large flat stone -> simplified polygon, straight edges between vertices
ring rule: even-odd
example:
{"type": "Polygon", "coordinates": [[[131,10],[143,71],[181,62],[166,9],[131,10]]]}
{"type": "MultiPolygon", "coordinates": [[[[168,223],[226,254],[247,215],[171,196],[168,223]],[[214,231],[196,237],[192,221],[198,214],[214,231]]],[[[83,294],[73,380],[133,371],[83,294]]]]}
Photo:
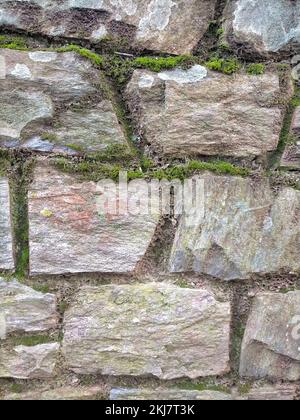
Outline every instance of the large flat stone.
{"type": "Polygon", "coordinates": [[[44,344],[31,347],[22,346],[18,346],[11,350],[4,348],[0,349],[0,378],[32,379],[43,379],[50,378],[54,376],[60,344],[56,343],[51,343],[49,344],[44,344]]]}
{"type": "Polygon", "coordinates": [[[10,209],[10,201],[9,186],[7,178],[0,177],[0,270],[10,270],[14,269],[13,247],[12,236],[12,227],[10,209]]]}
{"type": "Polygon", "coordinates": [[[225,10],[225,24],[227,39],[234,45],[243,46],[245,52],[248,48],[250,53],[259,53],[263,55],[271,53],[278,53],[292,50],[299,51],[300,47],[300,0],[294,0],[230,0],[225,10]]]}
{"type": "Polygon", "coordinates": [[[111,389],[110,400],[177,400],[202,400],[206,401],[215,400],[232,400],[231,395],[222,392],[206,390],[206,391],[171,389],[159,388],[155,390],[153,389],[135,389],[121,388],[111,389]]]}
{"type": "Polygon", "coordinates": [[[97,287],[82,287],[64,317],[64,331],[63,352],[68,366],[72,371],[81,374],[130,375],[136,376],[145,375],[153,375],[161,379],[169,379],[183,377],[195,378],[201,376],[220,375],[229,371],[229,343],[231,311],[229,302],[219,302],[206,290],[195,290],[176,287],[169,284],[152,284],[140,285],[112,285],[97,287]]]}
{"type": "Polygon", "coordinates": [[[55,295],[49,293],[45,294],[37,291],[14,280],[8,282],[0,278],[0,318],[2,322],[2,338],[5,338],[5,335],[14,332],[40,332],[56,328],[58,323],[58,315],[56,311],[56,300],[55,295]]]}
{"type": "Polygon", "coordinates": [[[104,39],[116,39],[122,42],[126,41],[129,46],[177,54],[191,53],[206,31],[214,15],[216,0],[189,0],[188,8],[184,0],[70,0],[56,1],[33,0],[29,2],[20,0],[13,2],[6,0],[0,0],[0,24],[7,27],[25,30],[29,32],[69,38],[86,39],[96,43],[104,39]]]}
{"type": "Polygon", "coordinates": [[[240,372],[241,376],[255,378],[269,378],[281,380],[296,381],[300,379],[300,337],[299,332],[300,318],[299,314],[300,300],[300,291],[285,294],[267,293],[260,294],[255,298],[248,321],[243,341],[242,348],[240,368],[240,372]]]}
{"type": "Polygon", "coordinates": [[[112,104],[101,92],[101,83],[98,70],[87,60],[74,53],[61,53],[37,51],[33,52],[22,52],[5,49],[0,51],[1,66],[3,73],[0,79],[0,85],[2,93],[0,101],[0,147],[16,148],[20,147],[45,152],[60,152],[74,154],[78,149],[87,152],[100,151],[111,145],[127,145],[126,140],[122,129],[119,123],[112,104]]]}
{"type": "Polygon", "coordinates": [[[50,274],[103,272],[108,273],[128,273],[133,271],[144,256],[153,238],[159,219],[159,215],[113,215],[109,209],[100,214],[96,199],[101,195],[97,188],[97,184],[92,182],[79,182],[72,176],[61,173],[41,162],[36,168],[33,182],[30,187],[29,198],[29,235],[30,257],[30,271],[31,275],[50,274]]]}
{"type": "Polygon", "coordinates": [[[174,70],[162,72],[157,74],[144,70],[136,70],[126,89],[126,95],[130,109],[139,129],[148,143],[153,147],[156,152],[172,156],[181,157],[200,155],[246,157],[265,155],[276,148],[279,142],[283,113],[278,101],[282,97],[278,74],[270,72],[260,76],[253,76],[246,74],[238,74],[231,76],[209,71],[204,67],[197,65],[188,70],[174,70]]]}
{"type": "Polygon", "coordinates": [[[277,195],[271,190],[268,179],[256,180],[225,176],[215,176],[205,173],[200,179],[204,181],[204,202],[200,202],[194,214],[188,218],[182,217],[174,242],[170,260],[170,271],[175,272],[187,272],[191,271],[207,274],[224,280],[243,279],[249,278],[253,273],[262,274],[275,273],[283,270],[289,272],[300,272],[299,252],[300,242],[300,192],[291,188],[282,188],[277,195]]]}

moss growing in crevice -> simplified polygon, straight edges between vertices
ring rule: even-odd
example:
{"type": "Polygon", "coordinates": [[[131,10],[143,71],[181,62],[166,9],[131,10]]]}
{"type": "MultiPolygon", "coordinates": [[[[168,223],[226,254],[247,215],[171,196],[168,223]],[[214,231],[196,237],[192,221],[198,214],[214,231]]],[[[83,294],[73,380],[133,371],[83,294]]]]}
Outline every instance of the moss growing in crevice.
{"type": "Polygon", "coordinates": [[[68,52],[74,52],[89,60],[95,65],[99,67],[102,67],[104,63],[104,60],[102,56],[88,49],[84,48],[81,47],[75,44],[72,44],[62,47],[56,49],[56,51],[61,53],[68,52]]]}
{"type": "Polygon", "coordinates": [[[17,50],[26,50],[28,49],[28,45],[25,38],[21,37],[6,35],[0,35],[0,48],[3,48],[17,50]]]}
{"type": "Polygon", "coordinates": [[[280,165],[280,161],[285,149],[286,145],[292,142],[292,138],[291,127],[295,110],[300,102],[300,88],[296,87],[295,92],[293,97],[287,105],[282,127],[281,131],[280,136],[279,142],[276,150],[270,155],[268,168],[274,169],[280,165]]]}
{"type": "Polygon", "coordinates": [[[118,180],[120,171],[127,171],[129,181],[133,179],[141,178],[150,180],[151,179],[183,180],[203,171],[210,171],[219,175],[246,176],[250,174],[250,170],[222,161],[207,162],[195,161],[191,161],[185,164],[176,165],[163,169],[150,166],[142,168],[138,167],[126,166],[121,162],[118,164],[112,162],[111,164],[89,159],[71,159],[60,157],[52,160],[52,163],[57,169],[67,173],[76,174],[82,179],[96,181],[103,179],[107,179],[118,180]]]}
{"type": "Polygon", "coordinates": [[[29,242],[28,233],[29,229],[28,214],[28,196],[27,198],[28,185],[30,181],[33,163],[32,159],[26,159],[26,157],[20,157],[14,156],[12,159],[12,172],[11,186],[12,216],[14,236],[15,248],[16,272],[15,274],[17,278],[21,279],[27,276],[29,267],[29,242]]]}
{"type": "Polygon", "coordinates": [[[55,342],[55,339],[47,335],[23,335],[25,336],[18,337],[14,337],[12,340],[12,344],[15,346],[23,346],[32,347],[38,345],[51,343],[55,342]]]}

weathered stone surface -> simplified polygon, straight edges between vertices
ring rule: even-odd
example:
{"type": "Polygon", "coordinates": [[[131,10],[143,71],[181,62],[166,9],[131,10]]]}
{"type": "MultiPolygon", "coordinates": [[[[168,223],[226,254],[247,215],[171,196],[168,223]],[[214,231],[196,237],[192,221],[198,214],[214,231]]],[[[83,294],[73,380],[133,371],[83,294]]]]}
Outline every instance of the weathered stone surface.
{"type": "Polygon", "coordinates": [[[293,385],[287,384],[277,385],[267,385],[255,388],[254,386],[250,391],[250,392],[238,399],[246,400],[253,401],[251,400],[257,401],[261,401],[265,400],[270,401],[275,400],[287,400],[287,401],[296,399],[298,393],[297,391],[297,387],[293,385]]]}
{"type": "Polygon", "coordinates": [[[284,153],[282,158],[281,165],[290,169],[296,169],[300,170],[300,107],[297,107],[293,119],[291,127],[291,144],[287,145],[284,153]]]}
{"type": "Polygon", "coordinates": [[[115,114],[112,103],[106,99],[99,89],[100,83],[99,71],[87,60],[74,53],[61,53],[37,51],[33,52],[21,52],[4,49],[0,51],[0,61],[2,69],[0,80],[1,93],[0,108],[0,146],[9,148],[20,147],[32,149],[36,151],[74,153],[79,149],[89,152],[103,150],[109,145],[117,144],[126,145],[126,140],[122,129],[115,114]]]}
{"type": "Polygon", "coordinates": [[[149,389],[137,389],[117,388],[111,390],[110,396],[110,400],[232,400],[231,395],[222,392],[206,390],[206,391],[171,389],[159,388],[155,390],[149,389]]]}
{"type": "MultiPolygon", "coordinates": [[[[154,235],[160,216],[144,215],[114,215],[109,208],[100,213],[96,200],[101,194],[97,188],[97,184],[92,182],[79,182],[73,177],[59,172],[42,163],[35,169],[34,182],[30,185],[29,200],[29,234],[30,256],[30,271],[31,275],[88,272],[128,273],[133,271],[146,252],[154,235]]],[[[129,196],[133,199],[135,195],[129,192],[129,196]]]]}
{"type": "Polygon", "coordinates": [[[300,338],[299,333],[300,317],[299,313],[300,301],[300,291],[285,294],[267,293],[260,294],[255,298],[247,324],[242,346],[240,369],[241,376],[259,378],[267,377],[282,380],[295,381],[300,379],[300,338]]]}
{"type": "Polygon", "coordinates": [[[60,345],[57,343],[51,343],[49,344],[43,344],[31,347],[21,346],[16,346],[13,350],[3,349],[5,348],[0,349],[0,378],[32,379],[41,379],[53,377],[60,345]]]}
{"type": "Polygon", "coordinates": [[[74,400],[93,400],[104,399],[105,395],[105,390],[100,386],[93,386],[89,387],[63,387],[45,391],[40,391],[32,392],[17,394],[9,394],[4,396],[3,400],[38,400],[42,401],[61,400],[65,400],[69,401],[74,400]]]}
{"type": "Polygon", "coordinates": [[[205,290],[196,290],[181,288],[170,285],[153,283],[142,285],[111,285],[98,287],[82,287],[70,308],[65,314],[63,350],[68,367],[75,372],[83,374],[134,375],[153,375],[163,379],[186,377],[195,378],[200,376],[219,375],[229,371],[229,336],[231,312],[229,302],[217,302],[213,296],[205,290]]]}
{"type": "Polygon", "coordinates": [[[225,24],[227,39],[234,44],[242,44],[244,49],[249,46],[250,52],[255,52],[263,54],[279,52],[289,50],[293,48],[299,51],[300,45],[300,0],[294,0],[230,0],[225,10],[225,24]]]}
{"type": "Polygon", "coordinates": [[[38,292],[14,280],[8,282],[0,278],[0,319],[2,320],[3,328],[3,333],[1,338],[7,334],[14,332],[35,332],[44,331],[57,327],[58,317],[56,311],[56,299],[54,294],[46,294],[38,292]]]}
{"type": "Polygon", "coordinates": [[[162,152],[167,155],[182,157],[198,155],[210,155],[242,157],[265,155],[269,151],[276,149],[279,139],[283,114],[282,110],[278,104],[278,99],[281,94],[278,74],[270,72],[260,76],[253,76],[246,74],[238,74],[234,76],[229,76],[209,71],[204,67],[197,65],[189,70],[174,70],[156,73],[137,69],[127,87],[126,96],[131,110],[136,119],[137,125],[147,141],[158,152],[162,152]]]}
{"type": "Polygon", "coordinates": [[[39,32],[46,35],[83,39],[87,39],[95,43],[107,38],[116,38],[123,42],[125,40],[133,47],[180,54],[191,53],[208,28],[209,22],[213,20],[216,0],[189,0],[188,8],[185,0],[58,0],[52,1],[34,0],[30,2],[23,0],[12,2],[8,0],[0,0],[0,25],[21,29],[34,33],[39,32]]]}
{"type": "MultiPolygon", "coordinates": [[[[0,270],[12,270],[14,267],[13,251],[12,238],[12,228],[10,210],[10,202],[9,187],[8,180],[0,176],[0,270]]],[[[1,114],[1,107],[0,112],[1,114]]]]}
{"type": "Polygon", "coordinates": [[[299,272],[300,268],[299,252],[300,242],[300,192],[291,188],[282,188],[276,196],[271,189],[268,180],[254,180],[235,177],[217,176],[206,174],[199,178],[204,180],[204,203],[200,202],[195,214],[186,219],[182,218],[175,238],[170,260],[170,271],[176,272],[194,271],[198,273],[203,273],[226,280],[243,279],[250,277],[252,273],[266,274],[282,270],[299,272]]]}

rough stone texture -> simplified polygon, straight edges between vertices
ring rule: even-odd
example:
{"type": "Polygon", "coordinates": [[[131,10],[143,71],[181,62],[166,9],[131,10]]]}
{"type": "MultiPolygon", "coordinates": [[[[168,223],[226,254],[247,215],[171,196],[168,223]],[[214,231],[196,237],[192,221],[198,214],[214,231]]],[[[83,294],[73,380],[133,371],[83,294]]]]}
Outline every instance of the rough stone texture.
{"type": "Polygon", "coordinates": [[[51,343],[49,344],[44,344],[31,347],[22,346],[18,346],[11,350],[4,348],[0,349],[0,378],[32,379],[45,379],[53,376],[57,360],[60,345],[57,343],[51,343]]]}
{"type": "Polygon", "coordinates": [[[137,389],[117,388],[111,390],[110,396],[110,400],[232,400],[231,395],[222,392],[214,391],[200,391],[173,389],[169,389],[159,388],[155,390],[149,389],[137,389]]]}
{"type": "Polygon", "coordinates": [[[294,0],[230,0],[225,10],[225,32],[230,43],[234,44],[243,45],[244,50],[249,47],[250,52],[264,54],[281,52],[293,49],[300,51],[300,0],[294,0]]]}
{"type": "Polygon", "coordinates": [[[46,401],[57,400],[69,401],[76,400],[93,400],[104,399],[105,393],[103,387],[99,386],[91,386],[89,387],[65,387],[57,388],[52,390],[31,392],[18,394],[9,394],[4,396],[3,400],[23,400],[21,401],[32,400],[46,401]]]}
{"type": "Polygon", "coordinates": [[[300,301],[300,291],[285,294],[267,293],[260,294],[255,298],[247,324],[242,346],[240,369],[241,376],[255,378],[269,378],[281,380],[295,381],[300,379],[300,337],[299,333],[300,317],[299,313],[300,301]]]}
{"type": "Polygon", "coordinates": [[[268,180],[254,180],[235,177],[217,176],[206,174],[199,178],[204,180],[204,203],[200,202],[194,214],[188,218],[182,217],[174,242],[170,260],[170,272],[183,272],[194,271],[198,273],[203,273],[226,280],[243,279],[250,277],[254,273],[264,274],[276,272],[282,270],[299,272],[300,268],[299,252],[300,242],[300,192],[290,188],[282,188],[277,196],[272,192],[268,180]]]}
{"type": "MultiPolygon", "coordinates": [[[[63,174],[42,163],[35,169],[34,182],[30,185],[29,200],[29,225],[30,271],[31,275],[46,274],[77,273],[82,272],[128,273],[133,271],[146,252],[154,235],[160,216],[144,215],[117,215],[111,214],[110,208],[103,210],[108,213],[98,213],[97,198],[100,194],[96,183],[90,182],[79,182],[72,176],[63,174]]],[[[129,193],[130,198],[134,199],[134,193],[129,193]]]]}
{"type": "MultiPolygon", "coordinates": [[[[10,202],[9,187],[8,180],[0,176],[0,270],[12,270],[14,267],[13,249],[12,240],[12,228],[10,210],[10,202]]],[[[1,114],[1,107],[0,112],[1,114]]]]}
{"type": "Polygon", "coordinates": [[[54,294],[46,294],[38,292],[14,280],[8,282],[0,278],[0,318],[3,324],[2,329],[4,338],[6,334],[14,332],[39,332],[48,330],[57,327],[58,317],[56,311],[56,299],[54,294]]]}
{"type": "Polygon", "coordinates": [[[8,0],[0,0],[0,25],[26,30],[30,32],[53,36],[61,36],[69,38],[86,39],[96,43],[104,39],[113,38],[127,41],[131,47],[135,47],[178,54],[191,53],[208,28],[209,22],[213,20],[216,0],[189,0],[188,8],[185,0],[56,0],[52,1],[36,0],[29,2],[24,0],[12,2],[8,0]]]}
{"type": "Polygon", "coordinates": [[[300,170],[300,107],[297,107],[293,119],[291,127],[292,144],[288,144],[282,158],[281,165],[284,167],[291,169],[296,169],[300,170]]]}
{"type": "Polygon", "coordinates": [[[63,351],[68,367],[76,373],[86,374],[129,375],[153,375],[162,379],[185,377],[195,378],[201,376],[220,375],[229,371],[229,336],[231,312],[229,302],[217,302],[213,296],[205,290],[187,289],[165,284],[152,284],[142,285],[111,285],[98,287],[82,287],[70,308],[65,313],[63,351]]]}
{"type": "Polygon", "coordinates": [[[296,386],[287,384],[282,384],[284,385],[278,384],[280,385],[267,385],[260,387],[256,387],[258,388],[253,387],[250,392],[238,399],[253,401],[261,401],[268,400],[266,401],[279,400],[284,400],[288,401],[293,400],[297,398],[298,391],[296,386]]]}
{"type": "Polygon", "coordinates": [[[130,109],[140,130],[144,135],[147,142],[152,145],[155,150],[171,156],[182,157],[198,155],[246,157],[264,155],[269,151],[276,149],[279,139],[283,114],[282,110],[278,104],[278,100],[281,95],[278,74],[269,72],[260,76],[253,76],[245,74],[238,74],[233,77],[213,72],[208,72],[204,67],[197,65],[189,70],[174,70],[157,73],[137,69],[127,87],[126,94],[130,109]]]}
{"type": "Polygon", "coordinates": [[[113,108],[112,103],[106,99],[99,89],[100,83],[99,71],[87,60],[74,53],[61,53],[37,51],[33,52],[21,52],[4,49],[0,51],[0,61],[3,73],[0,79],[1,96],[0,103],[0,146],[9,148],[20,147],[32,149],[36,151],[74,153],[78,149],[90,152],[102,150],[109,145],[117,144],[126,145],[126,140],[113,108]]]}

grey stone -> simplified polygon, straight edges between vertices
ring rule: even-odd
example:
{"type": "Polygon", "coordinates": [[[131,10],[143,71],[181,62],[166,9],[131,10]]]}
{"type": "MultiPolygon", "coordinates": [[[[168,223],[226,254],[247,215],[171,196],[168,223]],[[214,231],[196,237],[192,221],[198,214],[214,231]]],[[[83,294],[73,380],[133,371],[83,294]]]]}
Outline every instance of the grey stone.
{"type": "Polygon", "coordinates": [[[117,388],[111,390],[110,396],[110,400],[177,400],[232,400],[231,395],[222,392],[214,391],[199,391],[175,389],[171,389],[159,388],[155,390],[149,389],[137,389],[117,388]]]}
{"type": "Polygon", "coordinates": [[[210,156],[222,156],[243,157],[266,156],[268,152],[275,150],[279,141],[283,116],[283,109],[278,105],[283,96],[292,96],[292,89],[288,88],[284,94],[281,92],[278,73],[268,72],[260,76],[253,76],[241,73],[231,76],[209,71],[203,66],[197,65],[188,70],[178,70],[164,71],[158,74],[145,70],[136,70],[127,86],[125,96],[139,131],[155,151],[170,156],[181,157],[205,155],[210,156]]]}
{"type": "Polygon", "coordinates": [[[287,145],[284,152],[281,162],[281,166],[290,169],[296,170],[300,170],[300,107],[297,107],[294,114],[291,126],[291,141],[287,145]]]}
{"type": "Polygon", "coordinates": [[[292,49],[299,50],[300,46],[300,0],[254,0],[250,1],[246,0],[230,0],[225,11],[225,20],[226,36],[229,41],[234,44],[243,45],[244,50],[249,46],[249,52],[262,54],[275,53],[286,51],[292,49]]]}
{"type": "Polygon", "coordinates": [[[21,147],[43,152],[59,152],[74,155],[78,151],[92,152],[105,150],[107,146],[116,145],[127,145],[123,130],[118,120],[112,104],[101,91],[99,86],[105,82],[99,77],[99,70],[93,67],[92,63],[75,53],[59,53],[42,51],[28,52],[5,50],[0,50],[0,58],[4,72],[0,80],[0,85],[2,93],[0,101],[0,146],[10,148],[21,147]]]}
{"type": "Polygon", "coordinates": [[[0,378],[32,379],[44,379],[53,377],[55,373],[55,369],[59,352],[60,345],[57,343],[50,343],[48,344],[43,344],[31,347],[22,346],[18,346],[11,350],[4,348],[0,348],[0,378]]]}
{"type": "Polygon", "coordinates": [[[13,270],[14,268],[13,248],[12,235],[12,227],[10,209],[10,199],[8,179],[0,176],[0,270],[13,270]]]}
{"type": "Polygon", "coordinates": [[[281,400],[285,401],[296,400],[298,392],[297,391],[297,386],[289,384],[277,384],[273,385],[268,385],[253,387],[250,392],[238,399],[253,401],[261,401],[268,400],[266,401],[281,400]]]}
{"type": "Polygon", "coordinates": [[[0,0],[0,25],[12,28],[26,30],[26,32],[41,33],[45,35],[79,39],[87,39],[94,43],[110,38],[128,43],[132,47],[178,54],[184,54],[191,53],[205,33],[214,15],[216,0],[189,0],[188,8],[184,0],[69,0],[57,1],[33,0],[29,3],[21,0],[14,2],[7,0],[0,0]]]}
{"type": "Polygon", "coordinates": [[[299,311],[300,303],[300,291],[285,294],[267,293],[261,293],[255,298],[247,324],[242,346],[240,369],[240,375],[244,377],[259,378],[266,378],[291,381],[296,381],[300,379],[300,337],[299,333],[300,317],[299,311]]]}
{"type": "Polygon", "coordinates": [[[262,274],[275,273],[283,270],[289,272],[299,272],[300,268],[299,252],[300,240],[300,192],[291,188],[282,188],[277,195],[271,190],[268,179],[256,179],[226,176],[215,176],[208,173],[194,178],[204,182],[204,202],[200,201],[191,216],[182,218],[176,234],[170,260],[170,272],[187,272],[191,271],[210,275],[224,280],[243,279],[249,278],[253,273],[262,274]]]}
{"type": "Polygon", "coordinates": [[[56,328],[58,321],[58,315],[56,311],[56,300],[55,295],[47,293],[46,294],[36,291],[31,288],[20,283],[15,280],[10,281],[6,281],[0,278],[0,317],[2,320],[2,328],[4,339],[6,334],[14,332],[41,332],[56,328]]]}
{"type": "MultiPolygon", "coordinates": [[[[160,215],[136,215],[129,214],[119,215],[112,214],[110,208],[100,211],[97,204],[97,198],[101,195],[96,182],[81,182],[72,176],[57,171],[45,163],[41,163],[37,167],[34,174],[34,180],[30,187],[29,196],[29,235],[30,257],[30,275],[49,274],[104,272],[107,273],[128,273],[133,271],[144,256],[154,236],[160,215]]],[[[135,193],[128,195],[134,200],[135,193]]]]}
{"type": "Polygon", "coordinates": [[[153,375],[161,379],[170,379],[184,377],[196,378],[200,376],[219,375],[229,372],[229,342],[231,315],[230,303],[217,301],[211,293],[205,290],[188,289],[160,283],[133,285],[112,285],[96,287],[82,287],[64,316],[64,332],[63,351],[67,365],[74,373],[82,374],[128,375],[132,376],[153,375]]]}

